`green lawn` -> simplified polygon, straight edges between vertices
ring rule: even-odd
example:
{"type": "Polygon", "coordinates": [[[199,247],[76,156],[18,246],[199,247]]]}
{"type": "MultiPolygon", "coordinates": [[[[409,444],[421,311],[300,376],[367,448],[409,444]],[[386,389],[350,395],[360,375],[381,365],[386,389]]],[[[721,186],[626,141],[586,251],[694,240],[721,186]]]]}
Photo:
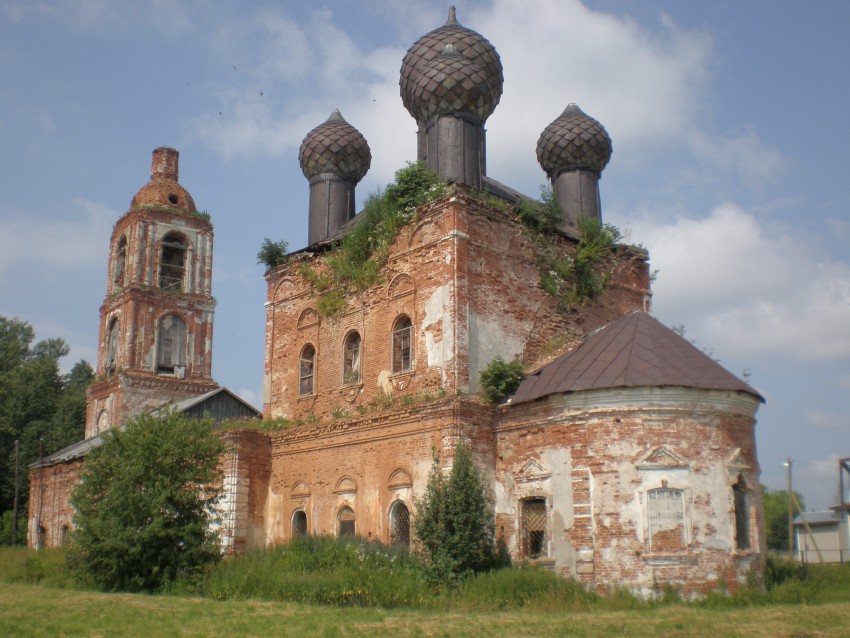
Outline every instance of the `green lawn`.
{"type": "Polygon", "coordinates": [[[676,636],[720,638],[726,636],[746,636],[802,638],[850,636],[850,602],[818,605],[774,605],[735,609],[706,609],[676,605],[635,611],[598,611],[582,613],[520,611],[496,613],[431,612],[309,606],[296,604],[247,601],[219,601],[197,598],[99,593],[29,585],[0,583],[0,636],[85,636],[96,637],[131,636],[160,637],[239,636],[269,638],[273,636],[325,637],[344,636],[467,636],[476,638],[538,636],[676,636]]]}

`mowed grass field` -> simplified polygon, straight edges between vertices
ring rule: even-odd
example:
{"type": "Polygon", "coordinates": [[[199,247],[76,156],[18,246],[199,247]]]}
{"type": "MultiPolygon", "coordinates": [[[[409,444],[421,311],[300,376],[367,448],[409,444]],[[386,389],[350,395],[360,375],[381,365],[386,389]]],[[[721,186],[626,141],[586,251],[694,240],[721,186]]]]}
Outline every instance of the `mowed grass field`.
{"type": "Polygon", "coordinates": [[[456,636],[508,638],[530,636],[607,636],[700,637],[753,636],[771,638],[850,637],[850,603],[772,605],[740,608],[707,609],[678,605],[628,611],[554,612],[511,611],[507,612],[440,612],[347,608],[252,601],[216,600],[182,597],[100,593],[32,585],[0,583],[0,637],[80,636],[97,637],[145,636],[151,638],[167,637],[238,636],[268,638],[272,636],[326,637],[347,636],[456,636]]]}

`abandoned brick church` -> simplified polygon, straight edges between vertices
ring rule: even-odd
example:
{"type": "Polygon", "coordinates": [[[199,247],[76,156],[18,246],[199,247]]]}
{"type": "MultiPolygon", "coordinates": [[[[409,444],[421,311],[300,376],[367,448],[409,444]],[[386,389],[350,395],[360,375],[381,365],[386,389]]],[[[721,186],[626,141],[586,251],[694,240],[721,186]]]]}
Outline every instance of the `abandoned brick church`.
{"type": "MultiPolygon", "coordinates": [[[[417,122],[418,159],[452,186],[420,209],[389,245],[378,280],[366,289],[344,293],[333,313],[327,312],[315,276],[326,268],[325,255],[359,223],[353,192],[372,161],[367,140],[336,111],[305,137],[298,156],[310,189],[308,246],[266,272],[267,287],[263,419],[289,419],[290,427],[270,432],[247,428],[227,431],[230,448],[223,460],[222,543],[230,551],[261,547],[305,534],[355,535],[389,544],[415,544],[411,525],[436,452],[442,467],[449,469],[456,444],[468,442],[490,492],[495,512],[495,531],[515,560],[527,560],[599,589],[623,585],[645,594],[665,583],[692,594],[739,583],[764,569],[765,542],[754,429],[760,394],[647,313],[651,296],[647,252],[641,248],[615,244],[603,257],[606,284],[598,295],[565,304],[542,287],[538,245],[516,216],[520,193],[486,175],[485,122],[499,103],[503,81],[501,59],[488,39],[459,24],[452,10],[446,23],[415,42],[401,62],[401,101],[417,122]],[[527,372],[515,394],[499,406],[488,404],[479,395],[479,375],[495,357],[521,360],[527,372]]],[[[74,518],[67,498],[86,455],[104,433],[137,414],[170,404],[191,414],[209,412],[221,419],[256,416],[252,408],[212,380],[212,225],[178,182],[178,152],[167,147],[154,150],[151,180],[134,196],[129,211],[116,222],[110,241],[106,296],[100,311],[98,381],[89,388],[85,439],[31,468],[29,539],[32,545],[60,545],[74,518]]],[[[566,258],[576,255],[581,215],[601,221],[598,180],[612,153],[611,140],[601,124],[571,104],[540,135],[536,152],[564,216],[548,241],[566,258]]]]}

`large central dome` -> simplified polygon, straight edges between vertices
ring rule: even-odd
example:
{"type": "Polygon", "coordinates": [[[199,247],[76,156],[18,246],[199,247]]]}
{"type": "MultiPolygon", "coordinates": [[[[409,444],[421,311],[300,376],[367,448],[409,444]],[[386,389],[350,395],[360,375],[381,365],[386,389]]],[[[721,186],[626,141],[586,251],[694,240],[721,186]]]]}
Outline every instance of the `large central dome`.
{"type": "Polygon", "coordinates": [[[419,114],[430,109],[423,109],[421,103],[421,86],[417,87],[421,72],[433,61],[445,51],[447,45],[452,45],[455,51],[473,62],[483,74],[483,85],[486,95],[482,101],[488,105],[486,111],[480,114],[485,120],[493,112],[501,97],[503,85],[503,71],[500,57],[491,43],[480,34],[459,24],[456,19],[455,8],[451,6],[446,24],[423,36],[410,47],[403,60],[400,73],[400,90],[403,103],[406,109],[419,121],[419,114]]]}

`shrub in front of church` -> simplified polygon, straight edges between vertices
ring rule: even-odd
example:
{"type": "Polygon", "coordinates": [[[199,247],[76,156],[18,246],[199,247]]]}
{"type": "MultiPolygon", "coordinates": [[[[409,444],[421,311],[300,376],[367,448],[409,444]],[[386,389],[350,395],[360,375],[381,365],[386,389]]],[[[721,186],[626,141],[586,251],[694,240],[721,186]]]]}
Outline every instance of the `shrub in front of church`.
{"type": "Polygon", "coordinates": [[[452,468],[448,477],[444,476],[436,458],[431,470],[425,492],[417,504],[417,514],[414,525],[429,576],[433,582],[450,582],[464,578],[472,573],[486,570],[496,563],[494,537],[494,519],[492,509],[485,493],[482,479],[472,459],[471,451],[465,443],[456,447],[452,468]]]}
{"type": "Polygon", "coordinates": [[[102,589],[117,591],[154,591],[177,578],[190,579],[200,574],[204,566],[218,560],[220,554],[216,534],[210,526],[219,492],[214,486],[220,484],[217,464],[225,445],[212,431],[212,421],[193,419],[177,414],[169,414],[165,418],[143,415],[129,422],[125,429],[111,429],[103,445],[88,455],[80,482],[73,493],[71,501],[77,512],[68,563],[102,589]]]}

